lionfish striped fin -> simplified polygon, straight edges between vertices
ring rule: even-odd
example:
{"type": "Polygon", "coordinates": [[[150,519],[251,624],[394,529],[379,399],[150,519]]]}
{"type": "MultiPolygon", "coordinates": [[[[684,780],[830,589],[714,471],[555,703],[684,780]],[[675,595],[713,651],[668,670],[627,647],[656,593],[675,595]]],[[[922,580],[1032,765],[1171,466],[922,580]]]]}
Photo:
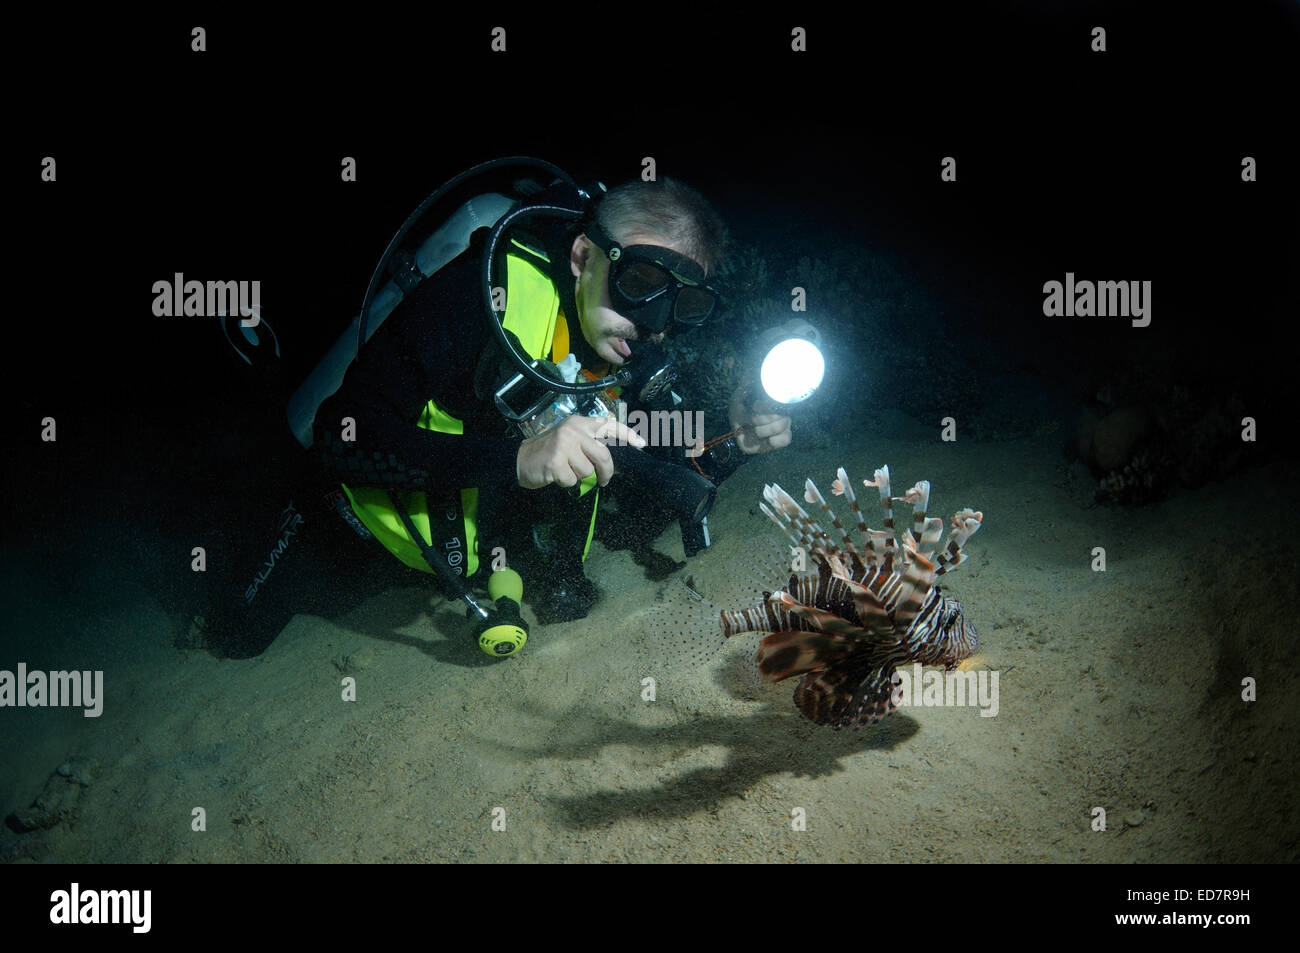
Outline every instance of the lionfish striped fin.
{"type": "MultiPolygon", "coordinates": [[[[763,592],[763,602],[757,606],[739,610],[719,610],[720,631],[725,639],[747,632],[773,632],[785,630],[808,630],[843,631],[853,638],[869,636],[853,620],[806,605],[783,591],[763,592]]],[[[807,580],[792,575],[791,584],[810,602],[834,605],[814,576],[807,580]]],[[[834,579],[828,572],[826,579],[843,584],[848,580],[834,579]]]]}
{"type": "Polygon", "coordinates": [[[907,633],[932,588],[935,574],[935,565],[917,552],[907,567],[901,579],[894,611],[895,632],[901,638],[907,633]]]}
{"type": "Polygon", "coordinates": [[[827,515],[835,529],[839,531],[841,539],[841,547],[843,551],[853,555],[857,555],[857,551],[847,531],[841,523],[837,515],[824,498],[812,479],[808,478],[805,485],[805,502],[818,504],[827,515]]]}
{"type": "Polygon", "coordinates": [[[801,712],[813,722],[838,729],[854,725],[871,724],[895,710],[893,677],[896,670],[892,660],[883,661],[865,672],[858,666],[832,667],[806,675],[796,687],[793,700],[801,712]]]}
{"type": "MultiPolygon", "coordinates": [[[[784,489],[778,485],[772,484],[764,487],[764,497],[772,506],[786,525],[790,527],[790,535],[797,537],[796,544],[815,557],[825,552],[835,550],[834,546],[821,528],[784,489]]],[[[769,512],[770,517],[777,519],[769,512]]]]}
{"type": "Polygon", "coordinates": [[[806,675],[796,686],[793,695],[794,704],[809,720],[822,725],[838,724],[839,718],[856,685],[853,674],[845,667],[831,667],[806,675]]]}
{"type": "Polygon", "coordinates": [[[892,664],[886,664],[860,683],[857,689],[853,693],[839,727],[860,726],[874,724],[897,709],[894,676],[896,669],[892,664]]]}
{"type": "Polygon", "coordinates": [[[891,640],[895,638],[893,622],[886,608],[876,594],[869,587],[853,581],[847,581],[846,586],[853,599],[859,625],[867,632],[879,636],[884,636],[891,640]]]}
{"type": "Polygon", "coordinates": [[[944,524],[940,518],[927,518],[930,489],[929,481],[920,481],[900,497],[892,497],[893,502],[909,503],[913,508],[913,527],[900,536],[904,566],[910,565],[914,555],[919,554],[930,560],[934,559],[933,547],[940,541],[944,524]]]}
{"type": "MultiPolygon", "coordinates": [[[[885,541],[892,538],[883,530],[868,530],[868,551],[871,557],[869,561],[870,566],[874,568],[880,568],[884,567],[887,558],[891,558],[885,541]]],[[[883,568],[884,573],[888,574],[891,569],[883,568]]]]}
{"type": "MultiPolygon", "coordinates": [[[[833,576],[837,578],[848,580],[852,579],[852,572],[849,567],[845,566],[842,561],[837,554],[828,554],[823,565],[827,567],[833,576]]],[[[856,552],[848,554],[850,558],[855,560],[856,565],[861,566],[861,561],[857,557],[856,552]]]]}
{"type": "Polygon", "coordinates": [[[921,542],[924,534],[930,491],[931,487],[929,481],[919,481],[902,496],[894,498],[894,502],[905,502],[911,504],[913,508],[913,528],[909,531],[913,544],[913,549],[921,542]]]}
{"type": "Polygon", "coordinates": [[[915,530],[910,530],[902,536],[902,540],[905,563],[909,563],[914,554],[919,554],[928,560],[934,561],[935,557],[933,548],[941,539],[943,527],[943,520],[936,517],[927,519],[921,529],[919,537],[915,530]]]}
{"type": "Polygon", "coordinates": [[[768,599],[782,607],[786,612],[803,620],[812,628],[823,633],[842,634],[853,638],[864,637],[868,634],[853,622],[832,612],[813,606],[805,605],[797,601],[785,592],[779,591],[772,594],[768,599]]]}
{"type": "Polygon", "coordinates": [[[807,551],[817,564],[821,564],[839,555],[840,551],[835,544],[818,523],[806,514],[792,516],[798,524],[803,538],[807,540],[807,551]]]}
{"type": "Polygon", "coordinates": [[[823,633],[798,630],[783,630],[769,635],[762,639],[757,654],[758,667],[764,682],[776,682],[798,674],[803,674],[823,668],[852,650],[852,641],[823,633]]]}
{"type": "Polygon", "coordinates": [[[720,610],[720,625],[722,634],[726,639],[745,632],[766,632],[775,631],[786,627],[783,621],[775,617],[774,608],[766,602],[756,607],[739,610],[720,610]]]}
{"type": "Polygon", "coordinates": [[[869,542],[869,529],[852,488],[850,480],[845,469],[841,466],[837,471],[837,476],[832,485],[832,490],[835,495],[844,495],[848,500],[850,507],[856,518],[864,550],[868,548],[869,542]]]}
{"type": "Polygon", "coordinates": [[[792,531],[791,525],[786,521],[780,518],[764,503],[761,502],[758,504],[761,511],[774,523],[778,526],[794,546],[798,547],[803,545],[800,539],[797,538],[792,531]]]}
{"type": "Polygon", "coordinates": [[[952,525],[944,551],[937,558],[936,576],[944,574],[962,564],[968,558],[963,549],[966,542],[982,525],[982,512],[967,508],[960,511],[952,517],[952,525]]]}
{"type": "MultiPolygon", "coordinates": [[[[931,517],[925,521],[918,547],[933,547],[941,541],[945,521],[938,517],[931,517]]],[[[925,550],[928,558],[932,558],[933,549],[925,550]]]]}
{"type": "Polygon", "coordinates": [[[884,516],[884,532],[869,531],[874,542],[878,537],[883,543],[882,567],[886,573],[892,571],[892,564],[897,551],[897,544],[893,516],[889,468],[885,465],[875,471],[873,481],[863,481],[865,486],[878,488],[884,516]]]}

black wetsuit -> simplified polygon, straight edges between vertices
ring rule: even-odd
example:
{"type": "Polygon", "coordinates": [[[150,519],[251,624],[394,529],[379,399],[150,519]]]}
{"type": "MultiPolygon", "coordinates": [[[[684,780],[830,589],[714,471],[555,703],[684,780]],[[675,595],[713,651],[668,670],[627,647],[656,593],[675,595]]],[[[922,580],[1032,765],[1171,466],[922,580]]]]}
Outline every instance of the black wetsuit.
{"type": "MultiPolygon", "coordinates": [[[[487,230],[475,231],[469,249],[412,290],[384,321],[348,370],[338,391],[323,402],[315,417],[312,469],[300,471],[292,510],[281,507],[270,526],[256,536],[238,574],[229,579],[207,642],[216,653],[240,658],[261,653],[297,611],[328,615],[381,586],[386,575],[432,577],[408,568],[348,526],[346,501],[339,507],[338,484],[428,492],[431,508],[437,500],[456,501],[463,486],[480,488],[477,526],[480,566],[497,545],[505,547],[510,566],[519,568],[529,583],[528,559],[558,592],[574,581],[587,587],[580,559],[597,493],[579,497],[573,488],[520,489],[515,468],[519,443],[494,405],[493,391],[514,372],[485,324],[479,273],[487,230]],[[428,400],[464,423],[464,435],[443,434],[417,426],[428,400]],[[552,527],[544,554],[534,550],[536,524],[552,527]],[[355,421],[355,441],[341,440],[344,417],[355,421]]],[[[570,325],[570,346],[584,368],[603,363],[580,334],[569,257],[573,228],[559,226],[532,236],[550,259],[549,272],[570,325]]],[[[734,469],[740,455],[733,450],[730,461],[712,452],[699,460],[716,484],[734,469]]],[[[667,523],[667,513],[655,514],[654,492],[641,489],[636,507],[667,523]]],[[[493,273],[504,283],[504,260],[493,273]]]]}
{"type": "Polygon", "coordinates": [[[483,230],[478,231],[471,248],[412,290],[382,324],[348,371],[339,391],[323,402],[315,418],[314,445],[321,463],[348,484],[423,491],[433,487],[510,487],[516,485],[516,462],[519,440],[508,436],[506,422],[490,401],[475,395],[475,375],[488,338],[479,281],[483,230]],[[429,400],[464,422],[464,435],[442,434],[415,424],[429,400]],[[342,419],[355,419],[355,442],[341,441],[342,419]]]}
{"type": "MultiPolygon", "coordinates": [[[[461,487],[480,489],[477,528],[480,555],[500,544],[519,556],[535,522],[553,523],[563,529],[564,551],[557,555],[571,571],[577,569],[595,496],[578,497],[576,491],[557,487],[526,491],[518,485],[516,464],[520,440],[495,406],[494,391],[518,372],[485,323],[480,270],[487,230],[475,231],[469,249],[408,294],[369,341],[337,392],[323,403],[315,418],[314,450],[323,468],[348,485],[424,491],[450,508],[458,506],[461,487]],[[429,400],[463,423],[463,434],[443,434],[415,424],[429,400]],[[340,440],[343,418],[355,420],[355,441],[340,440]]],[[[568,256],[573,230],[559,227],[537,233],[529,242],[546,250],[551,263],[538,262],[555,284],[565,316],[577,314],[568,256]]],[[[569,345],[584,367],[600,361],[571,321],[569,345]]],[[[502,258],[495,269],[496,283],[504,287],[508,268],[502,258]]]]}
{"type": "MultiPolygon", "coordinates": [[[[216,654],[232,657],[259,655],[297,612],[331,614],[385,583],[405,577],[437,586],[436,577],[407,568],[371,539],[361,537],[340,514],[339,484],[428,492],[431,500],[458,500],[460,487],[479,487],[478,537],[481,554],[501,545],[511,554],[527,555],[534,521],[562,527],[552,559],[560,569],[578,573],[594,494],[578,499],[575,491],[553,486],[530,492],[518,487],[516,465],[520,437],[509,435],[507,421],[496,409],[491,394],[513,371],[485,325],[479,272],[487,230],[475,231],[469,249],[413,289],[383,322],[349,368],[338,391],[322,403],[315,418],[312,452],[279,468],[293,486],[244,538],[208,614],[207,643],[216,654]],[[417,426],[429,399],[465,424],[461,435],[439,433],[417,426]],[[355,421],[355,441],[341,440],[344,417],[355,421]]],[[[552,274],[567,314],[576,314],[566,246],[573,234],[557,231],[539,238],[564,269],[552,274]]],[[[600,360],[577,332],[570,343],[585,366],[600,360]]],[[[504,261],[496,271],[504,283],[504,261]]]]}

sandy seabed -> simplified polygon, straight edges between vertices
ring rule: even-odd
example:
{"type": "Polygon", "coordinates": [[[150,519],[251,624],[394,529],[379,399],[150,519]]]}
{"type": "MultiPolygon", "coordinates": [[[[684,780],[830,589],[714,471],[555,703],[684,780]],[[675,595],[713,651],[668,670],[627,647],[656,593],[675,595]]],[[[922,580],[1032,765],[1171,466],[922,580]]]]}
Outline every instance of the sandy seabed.
{"type": "MultiPolygon", "coordinates": [[[[808,475],[826,489],[841,464],[856,481],[888,462],[897,492],[921,478],[933,482],[931,516],[974,505],[986,518],[946,591],[963,601],[981,633],[983,665],[1000,673],[997,717],[981,717],[978,708],[904,708],[873,728],[837,732],[806,722],[791,703],[792,682],[763,688],[750,677],[754,636],[736,639],[708,666],[655,656],[656,597],[677,581],[652,582],[627,552],[595,547],[587,570],[603,597],[585,621],[534,627],[520,656],[494,662],[472,645],[461,611],[419,586],[381,592],[336,621],[300,614],[261,658],[229,662],[172,646],[180,619],[151,592],[149,541],[127,526],[92,530],[113,537],[119,558],[78,566],[25,559],[20,547],[6,556],[7,617],[29,667],[105,669],[104,716],[84,719],[79,710],[17,709],[0,713],[0,810],[25,807],[71,753],[98,765],[71,818],[44,832],[0,834],[0,860],[131,862],[882,862],[1296,862],[1296,540],[1286,534],[1296,470],[1280,463],[1137,510],[1093,505],[1091,483],[1062,460],[1059,434],[1018,442],[943,444],[908,418],[894,416],[850,451],[794,449],[753,461],[724,486],[710,523],[715,546],[678,573],[710,597],[780,566],[753,566],[758,540],[781,542],[756,505],[766,480],[797,490],[808,475]],[[343,670],[356,679],[357,701],[341,700],[343,670]],[[1242,679],[1257,681],[1258,700],[1242,701],[1242,679]],[[1095,546],[1106,549],[1106,571],[1092,571],[1095,546]],[[1095,807],[1106,809],[1107,830],[1092,830],[1095,807]],[[192,830],[194,808],[205,811],[206,831],[192,830]],[[655,679],[655,701],[644,700],[644,678],[655,679]]],[[[672,526],[656,548],[680,560],[680,538],[672,526]]]]}

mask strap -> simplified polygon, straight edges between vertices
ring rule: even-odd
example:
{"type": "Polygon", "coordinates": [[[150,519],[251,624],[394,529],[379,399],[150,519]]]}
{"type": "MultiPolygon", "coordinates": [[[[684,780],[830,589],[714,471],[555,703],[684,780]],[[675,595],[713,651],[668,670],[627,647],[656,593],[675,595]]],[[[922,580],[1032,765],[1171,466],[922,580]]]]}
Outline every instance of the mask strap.
{"type": "Polygon", "coordinates": [[[599,225],[597,221],[593,218],[584,229],[585,234],[595,245],[603,251],[611,262],[616,262],[622,258],[622,246],[610,238],[599,225]]]}

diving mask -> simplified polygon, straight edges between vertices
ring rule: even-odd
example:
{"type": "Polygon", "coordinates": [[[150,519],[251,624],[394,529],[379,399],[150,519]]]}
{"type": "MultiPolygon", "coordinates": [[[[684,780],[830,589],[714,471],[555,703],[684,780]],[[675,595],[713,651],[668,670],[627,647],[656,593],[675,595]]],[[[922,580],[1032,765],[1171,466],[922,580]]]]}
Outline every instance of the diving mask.
{"type": "Polygon", "coordinates": [[[616,242],[593,220],[584,228],[587,236],[610,260],[609,288],[614,309],[640,327],[653,334],[663,332],[670,322],[680,326],[691,327],[700,325],[720,307],[720,297],[717,291],[705,283],[705,272],[697,262],[671,249],[653,245],[631,245],[625,247],[616,242]]]}

